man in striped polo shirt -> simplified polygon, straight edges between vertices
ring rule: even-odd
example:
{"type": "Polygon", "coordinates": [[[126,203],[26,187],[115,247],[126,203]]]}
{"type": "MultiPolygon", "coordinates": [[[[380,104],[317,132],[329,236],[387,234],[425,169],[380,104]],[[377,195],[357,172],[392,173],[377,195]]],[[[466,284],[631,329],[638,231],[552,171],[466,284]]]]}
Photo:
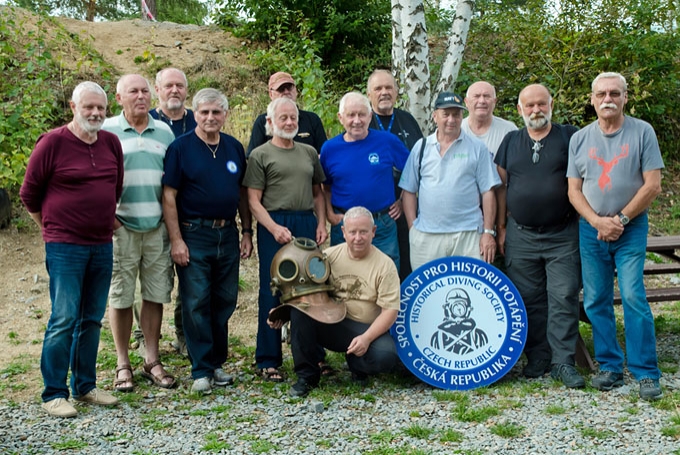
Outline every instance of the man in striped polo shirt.
{"type": "Polygon", "coordinates": [[[109,317],[117,354],[117,364],[114,388],[119,391],[131,391],[134,387],[128,349],[133,319],[133,307],[136,279],[140,279],[142,300],[140,323],[146,344],[146,350],[142,375],[159,387],[170,388],[175,385],[175,378],[166,372],[159,358],[159,341],[163,310],[162,304],[170,302],[173,283],[173,272],[168,235],[162,216],[162,188],[161,181],[166,150],[175,137],[172,131],[164,122],[153,119],[148,113],[151,101],[151,89],[147,80],[140,75],[130,74],[121,77],[117,85],[116,99],[123,109],[122,113],[105,121],[103,128],[117,135],[123,147],[125,176],[122,195],[116,211],[113,240],[114,248],[114,261],[112,281],[109,296],[109,317]]]}

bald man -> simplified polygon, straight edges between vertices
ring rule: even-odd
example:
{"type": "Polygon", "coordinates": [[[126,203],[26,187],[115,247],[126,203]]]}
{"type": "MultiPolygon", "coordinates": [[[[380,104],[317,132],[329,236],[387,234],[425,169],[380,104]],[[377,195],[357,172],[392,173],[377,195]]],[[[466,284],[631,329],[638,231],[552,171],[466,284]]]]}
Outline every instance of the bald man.
{"type": "Polygon", "coordinates": [[[494,86],[485,81],[477,81],[468,88],[464,101],[468,110],[469,114],[462,122],[461,129],[466,133],[483,141],[494,157],[501,142],[506,134],[517,129],[516,124],[493,115],[496,105],[496,92],[494,86]]]}

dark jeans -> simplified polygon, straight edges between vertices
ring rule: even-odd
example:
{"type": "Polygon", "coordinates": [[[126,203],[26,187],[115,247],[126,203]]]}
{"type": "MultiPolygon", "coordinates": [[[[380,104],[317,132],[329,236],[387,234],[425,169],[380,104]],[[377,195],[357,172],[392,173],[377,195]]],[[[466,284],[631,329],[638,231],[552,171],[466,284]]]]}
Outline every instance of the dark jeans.
{"type": "Polygon", "coordinates": [[[540,230],[525,229],[518,225],[513,218],[508,218],[505,252],[506,273],[516,286],[524,302],[527,311],[528,325],[527,339],[524,351],[528,359],[551,359],[551,363],[574,365],[574,357],[578,338],[579,306],[579,294],[581,282],[578,228],[577,218],[565,226],[540,230]]]}
{"type": "Polygon", "coordinates": [[[41,370],[45,387],[41,399],[46,402],[58,398],[68,398],[67,376],[70,363],[71,373],[71,389],[74,397],[83,396],[96,387],[96,362],[100,337],[101,321],[104,316],[112,272],[113,260],[112,244],[96,245],[79,245],[60,243],[47,243],[45,247],[46,255],[46,266],[50,279],[51,314],[45,334],[41,359],[41,370]]]}
{"type": "Polygon", "coordinates": [[[190,261],[186,267],[177,267],[177,271],[182,302],[182,317],[188,353],[192,363],[192,378],[197,379],[212,376],[215,369],[220,368],[226,360],[228,351],[228,331],[227,324],[237,305],[240,251],[238,232],[233,224],[215,229],[191,223],[188,226],[181,222],[180,227],[183,239],[189,249],[190,261]]]}
{"type": "MultiPolygon", "coordinates": [[[[274,256],[283,245],[278,243],[267,229],[258,224],[257,231],[257,239],[259,263],[258,328],[256,350],[255,354],[257,367],[261,369],[274,367],[278,369],[282,364],[281,331],[272,329],[266,322],[271,309],[279,305],[280,294],[273,295],[270,287],[271,275],[270,267],[274,256]]],[[[315,240],[316,234],[317,220],[312,211],[274,211],[268,213],[277,224],[287,227],[294,237],[305,237],[315,240]]]]}
{"type": "MultiPolygon", "coordinates": [[[[336,324],[323,324],[294,308],[291,312],[291,348],[293,356],[295,371],[298,377],[313,385],[318,384],[320,377],[319,362],[324,359],[320,355],[324,348],[337,352],[345,352],[354,338],[362,334],[368,329],[369,325],[351,320],[347,318],[336,324]]],[[[390,371],[398,364],[399,360],[393,338],[386,332],[372,342],[366,353],[360,357],[350,354],[346,358],[350,371],[361,374],[372,375],[390,371]]]]}

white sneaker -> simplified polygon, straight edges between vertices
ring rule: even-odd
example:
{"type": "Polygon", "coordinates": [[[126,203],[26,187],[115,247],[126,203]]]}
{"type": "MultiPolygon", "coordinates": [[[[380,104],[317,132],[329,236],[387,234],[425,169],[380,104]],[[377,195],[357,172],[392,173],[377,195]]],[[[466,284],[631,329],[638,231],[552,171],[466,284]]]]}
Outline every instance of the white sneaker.
{"type": "Polygon", "coordinates": [[[224,386],[228,385],[233,384],[233,377],[225,372],[222,368],[217,368],[219,369],[214,370],[213,381],[214,385],[219,386],[224,386]]]}
{"type": "Polygon", "coordinates": [[[211,381],[209,377],[204,377],[194,380],[191,388],[191,392],[194,393],[211,394],[211,381]]]}
{"type": "Polygon", "coordinates": [[[42,403],[42,408],[50,415],[56,417],[75,417],[77,414],[77,410],[69,403],[67,399],[61,398],[57,398],[52,400],[42,403]]]}
{"type": "Polygon", "coordinates": [[[79,397],[73,397],[77,401],[101,405],[114,405],[118,403],[118,399],[110,393],[106,391],[96,388],[95,388],[86,394],[79,397]]]}

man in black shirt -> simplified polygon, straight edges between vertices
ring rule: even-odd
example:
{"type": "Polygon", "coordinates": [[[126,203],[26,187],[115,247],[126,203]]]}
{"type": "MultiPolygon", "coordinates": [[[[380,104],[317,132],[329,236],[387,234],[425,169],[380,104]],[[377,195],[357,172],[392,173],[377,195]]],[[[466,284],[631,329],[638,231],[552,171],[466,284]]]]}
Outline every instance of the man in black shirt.
{"type": "MultiPolygon", "coordinates": [[[[415,144],[423,135],[419,125],[413,116],[409,112],[394,107],[396,103],[398,92],[396,81],[390,72],[386,70],[375,70],[369,77],[367,87],[367,95],[371,103],[373,112],[369,128],[389,132],[398,136],[410,152],[415,144]]],[[[397,229],[400,257],[400,280],[404,281],[411,272],[408,228],[405,217],[401,216],[397,220],[397,229]]],[[[395,194],[399,194],[401,190],[398,186],[400,174],[395,171],[395,194]]]]}
{"type": "Polygon", "coordinates": [[[518,110],[527,127],[508,133],[502,141],[495,159],[503,184],[498,192],[497,239],[500,251],[505,255],[506,273],[515,284],[526,306],[529,328],[524,351],[528,361],[522,373],[527,377],[540,377],[551,368],[551,376],[570,388],[585,387],[585,381],[573,366],[578,336],[580,276],[580,263],[578,229],[578,217],[568,198],[567,169],[569,140],[577,129],[573,126],[551,123],[553,101],[548,89],[535,83],[526,87],[519,93],[518,110]]]}

